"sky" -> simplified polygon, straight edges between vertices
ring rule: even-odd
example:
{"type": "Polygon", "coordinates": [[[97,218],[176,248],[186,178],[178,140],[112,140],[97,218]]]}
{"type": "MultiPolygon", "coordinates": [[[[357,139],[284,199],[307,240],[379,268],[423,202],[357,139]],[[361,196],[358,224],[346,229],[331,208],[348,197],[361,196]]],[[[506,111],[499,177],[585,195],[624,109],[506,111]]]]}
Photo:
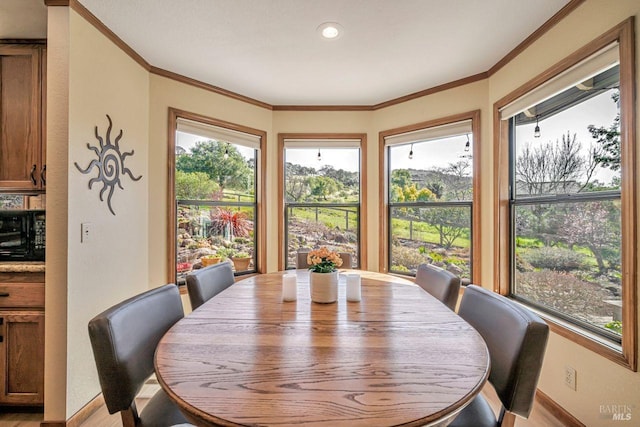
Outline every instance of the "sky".
{"type": "MultiPolygon", "coordinates": [[[[205,141],[210,138],[190,134],[182,132],[176,132],[176,145],[184,148],[187,152],[199,141],[205,141]]],[[[255,156],[254,150],[250,148],[239,145],[235,145],[236,148],[240,153],[246,160],[253,159],[255,156]]]]}
{"type": "Polygon", "coordinates": [[[321,160],[318,160],[318,147],[314,148],[290,148],[286,150],[286,156],[285,161],[291,163],[307,167],[311,167],[318,170],[327,165],[331,165],[336,169],[342,169],[351,172],[359,172],[359,154],[360,150],[357,148],[346,148],[342,149],[326,148],[320,149],[321,156],[321,160]]]}
{"type": "Polygon", "coordinates": [[[462,156],[470,156],[473,152],[473,135],[469,134],[470,147],[468,151],[465,151],[465,146],[467,142],[467,136],[463,135],[422,142],[411,145],[411,144],[392,146],[390,150],[390,167],[392,171],[398,169],[415,169],[430,170],[444,168],[452,163],[456,163],[461,160],[462,156]],[[409,153],[413,147],[413,158],[409,160],[409,153]]]}
{"type": "MultiPolygon", "coordinates": [[[[521,151],[526,143],[538,145],[545,144],[549,142],[562,141],[562,135],[566,135],[569,130],[571,137],[575,132],[578,141],[582,143],[583,153],[587,154],[590,144],[596,145],[596,141],[592,137],[587,128],[591,123],[597,127],[603,126],[609,129],[618,111],[616,104],[611,97],[613,90],[609,90],[558,114],[539,122],[541,134],[540,138],[533,138],[535,123],[516,127],[517,152],[521,151]]],[[[599,168],[594,177],[603,183],[610,183],[612,176],[619,176],[619,172],[614,172],[609,169],[599,168]]]]}

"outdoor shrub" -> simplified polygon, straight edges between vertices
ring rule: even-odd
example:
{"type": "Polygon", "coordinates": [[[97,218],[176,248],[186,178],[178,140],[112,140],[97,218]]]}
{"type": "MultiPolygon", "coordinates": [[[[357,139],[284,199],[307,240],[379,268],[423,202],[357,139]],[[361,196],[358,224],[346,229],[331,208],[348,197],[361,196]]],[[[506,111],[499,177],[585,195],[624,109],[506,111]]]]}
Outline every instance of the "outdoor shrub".
{"type": "Polygon", "coordinates": [[[568,271],[583,268],[585,261],[585,256],[569,249],[554,247],[544,247],[527,250],[521,253],[522,260],[532,265],[533,267],[560,271],[568,271]]]}
{"type": "Polygon", "coordinates": [[[223,259],[228,258],[230,258],[235,255],[236,251],[235,249],[231,248],[226,248],[224,247],[217,250],[217,255],[223,259]]]}
{"type": "Polygon", "coordinates": [[[467,264],[467,260],[456,257],[448,257],[443,259],[444,263],[459,266],[463,266],[467,264]]]}
{"type": "Polygon", "coordinates": [[[248,238],[242,237],[237,237],[234,239],[234,243],[241,244],[246,244],[251,242],[252,241],[248,238]]]}
{"type": "Polygon", "coordinates": [[[518,271],[522,272],[533,271],[534,269],[532,265],[523,259],[521,255],[518,253],[516,253],[515,258],[515,266],[517,270],[518,271]]]}
{"type": "Polygon", "coordinates": [[[411,271],[408,268],[402,265],[392,265],[391,270],[391,271],[395,272],[408,273],[411,271]]]}
{"type": "Polygon", "coordinates": [[[611,321],[613,322],[605,323],[604,327],[616,333],[621,335],[622,333],[622,322],[620,321],[611,321]]]}
{"type": "Polygon", "coordinates": [[[593,316],[611,316],[611,307],[603,301],[612,297],[610,293],[597,284],[583,281],[568,273],[549,270],[527,272],[516,272],[516,283],[517,295],[524,297],[541,305],[564,312],[576,318],[588,321],[592,321],[593,316]]]}
{"type": "Polygon", "coordinates": [[[428,261],[426,257],[419,252],[416,248],[400,246],[392,246],[392,261],[394,265],[398,265],[403,266],[409,270],[415,270],[419,265],[428,261]]]}
{"type": "Polygon", "coordinates": [[[221,236],[210,236],[209,239],[212,245],[220,246],[224,244],[225,242],[224,238],[221,236]]]}
{"type": "Polygon", "coordinates": [[[521,237],[516,237],[516,247],[521,248],[537,248],[542,247],[542,242],[536,239],[521,237]]]}
{"type": "Polygon", "coordinates": [[[177,199],[184,199],[197,200],[210,199],[215,192],[219,190],[218,184],[211,180],[207,174],[203,172],[193,172],[189,173],[180,170],[176,170],[175,175],[175,194],[177,199]]]}
{"type": "Polygon", "coordinates": [[[433,251],[431,251],[428,255],[432,262],[439,263],[443,262],[444,257],[443,254],[433,251]]]}

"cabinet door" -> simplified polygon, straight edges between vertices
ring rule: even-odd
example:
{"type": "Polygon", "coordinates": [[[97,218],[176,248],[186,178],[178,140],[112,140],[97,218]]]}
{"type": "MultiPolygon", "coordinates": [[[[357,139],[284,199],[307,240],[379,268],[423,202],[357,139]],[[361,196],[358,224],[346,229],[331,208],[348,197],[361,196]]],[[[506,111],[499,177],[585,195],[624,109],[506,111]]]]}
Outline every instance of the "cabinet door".
{"type": "Polygon", "coordinates": [[[0,46],[0,189],[36,189],[41,188],[40,178],[41,164],[41,96],[40,67],[41,49],[37,47],[14,45],[0,46]]]}
{"type": "Polygon", "coordinates": [[[0,404],[23,404],[42,405],[44,401],[44,313],[35,311],[0,311],[0,336],[2,340],[0,344],[0,366],[3,378],[0,382],[0,404]]]}

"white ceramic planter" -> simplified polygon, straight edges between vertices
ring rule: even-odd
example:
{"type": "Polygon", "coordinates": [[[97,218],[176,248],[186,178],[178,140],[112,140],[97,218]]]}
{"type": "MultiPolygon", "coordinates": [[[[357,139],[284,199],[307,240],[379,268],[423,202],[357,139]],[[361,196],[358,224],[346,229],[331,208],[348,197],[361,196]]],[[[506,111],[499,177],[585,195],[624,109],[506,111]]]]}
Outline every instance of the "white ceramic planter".
{"type": "Polygon", "coordinates": [[[310,294],[312,302],[321,303],[332,303],[337,300],[338,292],[338,270],[330,273],[322,273],[310,272],[310,294]]]}

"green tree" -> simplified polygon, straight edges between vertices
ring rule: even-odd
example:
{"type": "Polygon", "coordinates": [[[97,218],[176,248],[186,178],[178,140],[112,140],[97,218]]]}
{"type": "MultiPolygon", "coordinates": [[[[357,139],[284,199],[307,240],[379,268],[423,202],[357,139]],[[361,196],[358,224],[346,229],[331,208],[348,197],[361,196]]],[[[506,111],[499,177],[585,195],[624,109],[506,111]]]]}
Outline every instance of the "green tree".
{"type": "Polygon", "coordinates": [[[403,188],[403,197],[405,202],[426,202],[435,200],[435,196],[428,188],[424,188],[418,189],[416,184],[411,184],[403,188]]]}
{"type": "Polygon", "coordinates": [[[309,177],[308,182],[310,190],[310,194],[317,199],[328,200],[328,196],[329,196],[337,192],[341,189],[341,184],[337,181],[331,178],[323,176],[318,176],[316,177],[309,177]]]}
{"type": "Polygon", "coordinates": [[[401,187],[397,185],[393,184],[391,186],[390,197],[390,201],[393,202],[404,202],[404,195],[401,187]]]}
{"type": "Polygon", "coordinates": [[[330,165],[325,165],[318,171],[322,175],[331,178],[343,184],[344,187],[357,187],[359,180],[358,173],[346,171],[342,169],[336,169],[330,165]]]}
{"type": "Polygon", "coordinates": [[[442,182],[437,181],[433,181],[426,184],[426,188],[430,190],[434,195],[436,199],[441,199],[444,193],[444,186],[442,182]]]}
{"type": "Polygon", "coordinates": [[[391,176],[391,184],[403,188],[407,187],[412,184],[411,173],[406,169],[397,169],[392,171],[391,176]]]}
{"type": "Polygon", "coordinates": [[[433,226],[438,231],[439,237],[439,245],[449,250],[458,238],[469,233],[470,225],[470,219],[469,212],[466,208],[448,207],[434,207],[428,209],[422,214],[422,218],[433,226]]]}
{"type": "Polygon", "coordinates": [[[200,141],[187,153],[178,156],[176,162],[176,169],[185,172],[205,172],[211,179],[217,183],[222,191],[229,188],[245,191],[250,190],[253,172],[248,163],[239,152],[234,145],[218,141],[208,140],[210,141],[200,141]],[[225,152],[227,155],[225,159],[225,152]]]}
{"type": "Polygon", "coordinates": [[[175,191],[177,199],[188,200],[208,200],[215,199],[215,193],[220,190],[218,184],[210,179],[209,175],[203,172],[185,172],[180,170],[176,170],[175,179],[175,191]]]}
{"type": "Polygon", "coordinates": [[[313,168],[287,162],[285,166],[285,197],[288,202],[300,202],[305,200],[310,194],[309,181],[308,177],[317,175],[317,171],[313,168]]]}
{"type": "MultiPolygon", "coordinates": [[[[596,162],[602,166],[610,169],[614,171],[620,170],[620,160],[621,156],[620,147],[620,114],[618,111],[613,123],[608,129],[603,126],[599,127],[592,125],[588,125],[588,130],[600,146],[603,149],[594,156],[596,162]]],[[[620,96],[619,89],[611,95],[612,100],[617,104],[620,96]]]]}

